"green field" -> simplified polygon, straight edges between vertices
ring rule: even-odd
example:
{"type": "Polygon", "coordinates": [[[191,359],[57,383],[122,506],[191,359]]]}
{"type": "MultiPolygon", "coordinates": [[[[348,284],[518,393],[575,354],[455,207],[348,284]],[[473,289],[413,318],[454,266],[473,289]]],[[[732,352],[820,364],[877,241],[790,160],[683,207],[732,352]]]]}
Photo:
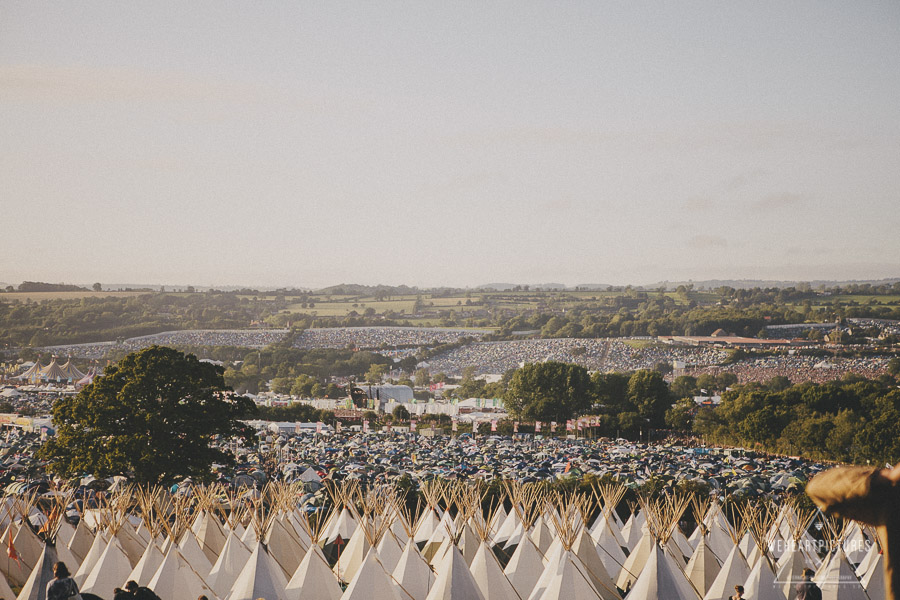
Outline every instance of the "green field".
{"type": "Polygon", "coordinates": [[[643,349],[660,345],[660,343],[656,341],[644,340],[624,340],[623,343],[628,346],[635,349],[643,349]]]}
{"type": "MultiPolygon", "coordinates": [[[[549,307],[557,309],[567,309],[584,305],[600,307],[608,306],[608,299],[622,296],[624,292],[595,290],[583,291],[562,291],[558,292],[526,290],[495,292],[462,292],[449,296],[437,296],[426,293],[415,295],[397,295],[384,298],[370,296],[309,294],[306,298],[313,302],[314,306],[305,306],[300,302],[289,302],[285,309],[294,313],[314,314],[318,317],[347,317],[355,313],[362,316],[369,307],[377,314],[391,312],[399,315],[410,316],[416,313],[415,307],[417,298],[422,302],[420,312],[430,312],[452,310],[476,310],[488,308],[495,310],[520,312],[549,307]]],[[[717,294],[706,292],[690,292],[688,298],[671,291],[664,294],[674,300],[677,305],[686,305],[691,301],[702,303],[711,303],[718,300],[717,294]]],[[[415,321],[417,325],[431,324],[432,319],[415,321]]],[[[270,294],[258,298],[262,300],[274,300],[275,296],[270,294]]],[[[658,297],[658,292],[647,292],[649,299],[658,297]]]]}
{"type": "Polygon", "coordinates": [[[873,295],[835,295],[837,296],[826,297],[825,302],[832,304],[839,302],[846,304],[847,303],[853,302],[859,305],[867,304],[871,303],[887,305],[895,305],[900,303],[900,297],[895,296],[873,295]]]}
{"type": "Polygon", "coordinates": [[[373,298],[367,299],[358,299],[354,298],[328,301],[315,299],[313,307],[303,307],[301,303],[295,303],[288,305],[287,310],[296,313],[316,314],[317,316],[334,317],[344,317],[355,311],[358,314],[363,314],[368,308],[372,308],[378,315],[390,311],[406,314],[412,314],[416,299],[406,300],[400,300],[378,301],[373,298]]]}

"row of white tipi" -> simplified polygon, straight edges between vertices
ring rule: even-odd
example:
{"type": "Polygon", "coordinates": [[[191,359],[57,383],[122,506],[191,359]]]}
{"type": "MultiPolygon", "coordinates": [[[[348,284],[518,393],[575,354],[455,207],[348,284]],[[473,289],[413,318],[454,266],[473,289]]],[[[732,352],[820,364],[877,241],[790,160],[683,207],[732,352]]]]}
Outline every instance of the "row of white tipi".
{"type": "Polygon", "coordinates": [[[625,489],[611,485],[592,497],[543,493],[536,487],[509,485],[505,502],[485,508],[478,487],[436,484],[425,495],[429,502],[414,518],[393,490],[337,489],[329,512],[296,506],[297,491],[285,486],[272,488],[225,511],[214,501],[219,491],[197,491],[193,499],[174,499],[161,492],[123,491],[102,508],[86,511],[76,527],[59,517],[59,510],[47,515],[35,510],[33,503],[8,504],[3,539],[9,551],[0,556],[0,598],[42,600],[56,560],[67,563],[83,593],[111,599],[113,590],[131,579],[154,590],[163,600],[195,600],[203,594],[211,600],[340,600],[436,600],[441,599],[526,600],[598,599],[609,600],[716,600],[728,597],[739,584],[753,600],[793,600],[802,569],[811,566],[827,600],[884,599],[881,555],[872,533],[854,523],[845,525],[799,509],[792,503],[747,504],[741,511],[727,512],[719,503],[693,503],[698,527],[687,537],[678,526],[688,501],[672,496],[634,506],[625,523],[613,507],[619,504],[625,489]]]}

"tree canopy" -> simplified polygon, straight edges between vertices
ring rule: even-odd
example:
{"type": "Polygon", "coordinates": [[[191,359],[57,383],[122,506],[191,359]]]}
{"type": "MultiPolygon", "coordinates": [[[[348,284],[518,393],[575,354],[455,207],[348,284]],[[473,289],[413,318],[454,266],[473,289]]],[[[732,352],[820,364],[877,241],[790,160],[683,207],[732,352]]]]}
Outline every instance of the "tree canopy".
{"type": "MultiPolygon", "coordinates": [[[[900,441],[894,428],[900,420],[900,390],[896,389],[897,382],[888,377],[876,381],[847,376],[844,380],[818,384],[807,382],[786,386],[782,378],[775,378],[765,385],[754,383],[739,385],[722,394],[722,403],[719,407],[696,409],[692,430],[714,442],[761,448],[792,454],[801,454],[812,458],[860,463],[894,463],[900,456],[900,441]]],[[[670,424],[686,430],[689,410],[680,411],[673,409],[668,416],[670,424]]]]}
{"type": "Polygon", "coordinates": [[[73,397],[58,400],[52,409],[53,421],[58,433],[46,442],[40,452],[41,457],[49,461],[48,469],[57,474],[70,477],[90,473],[97,477],[124,475],[139,483],[152,484],[170,483],[187,476],[200,480],[210,480],[212,464],[234,465],[234,456],[212,443],[215,437],[250,436],[250,430],[238,420],[256,410],[251,400],[231,394],[224,382],[221,368],[171,348],[153,346],[128,355],[73,397]]]}
{"type": "Polygon", "coordinates": [[[672,403],[668,387],[660,373],[648,370],[639,370],[632,374],[628,382],[627,395],[640,417],[648,422],[651,427],[663,427],[666,410],[670,408],[672,403]]]}
{"type": "Polygon", "coordinates": [[[513,373],[506,392],[505,404],[508,410],[515,415],[531,419],[562,422],[586,411],[592,405],[591,382],[587,370],[577,365],[551,361],[541,363],[527,364],[513,373]]]}

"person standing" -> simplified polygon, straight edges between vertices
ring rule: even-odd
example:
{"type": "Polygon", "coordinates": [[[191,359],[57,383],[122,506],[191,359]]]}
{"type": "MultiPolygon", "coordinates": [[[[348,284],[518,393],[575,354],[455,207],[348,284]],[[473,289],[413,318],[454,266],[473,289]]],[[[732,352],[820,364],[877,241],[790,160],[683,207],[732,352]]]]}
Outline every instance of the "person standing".
{"type": "Polygon", "coordinates": [[[900,600],[900,570],[897,563],[900,559],[900,511],[896,511],[900,501],[900,462],[892,468],[881,469],[865,467],[837,467],[819,474],[810,481],[806,489],[807,494],[826,514],[838,516],[875,526],[882,548],[887,600],[900,600]]]}
{"type": "Polygon", "coordinates": [[[812,580],[814,573],[813,569],[804,568],[802,572],[802,581],[795,586],[796,594],[796,600],[822,600],[822,590],[812,580]]]}
{"type": "Polygon", "coordinates": [[[71,575],[64,562],[57,562],[53,566],[54,579],[48,582],[46,590],[46,600],[67,600],[75,595],[80,599],[78,587],[71,575]]]}
{"type": "Polygon", "coordinates": [[[130,580],[125,585],[125,591],[132,595],[133,600],[160,600],[160,598],[150,589],[146,587],[138,585],[136,581],[130,580]]]}
{"type": "Polygon", "coordinates": [[[740,585],[735,585],[734,590],[735,588],[735,594],[729,597],[729,600],[748,600],[744,596],[744,587],[740,585]]]}

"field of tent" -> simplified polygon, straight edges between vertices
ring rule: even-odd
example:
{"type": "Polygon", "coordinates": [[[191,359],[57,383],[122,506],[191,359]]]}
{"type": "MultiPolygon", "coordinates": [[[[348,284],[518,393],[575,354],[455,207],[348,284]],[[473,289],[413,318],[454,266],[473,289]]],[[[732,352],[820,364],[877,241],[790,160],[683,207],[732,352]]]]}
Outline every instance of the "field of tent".
{"type": "Polygon", "coordinates": [[[501,496],[488,495],[483,484],[433,480],[422,485],[422,501],[410,504],[395,485],[364,488],[357,482],[329,483],[311,502],[302,484],[271,483],[262,487],[182,486],[172,493],[161,488],[141,489],[118,483],[105,492],[67,490],[5,499],[2,514],[3,538],[8,550],[0,560],[0,598],[43,600],[54,562],[65,561],[84,595],[112,598],[113,589],[132,579],[167,600],[194,600],[203,594],[211,600],[400,599],[550,600],[565,599],[693,600],[727,598],[738,584],[755,600],[794,600],[792,591],[804,567],[813,568],[827,599],[883,599],[882,555],[871,531],[854,523],[835,520],[803,507],[796,496],[720,504],[705,497],[669,494],[623,506],[626,487],[617,483],[603,483],[587,493],[560,493],[540,484],[504,483],[501,496]]]}

